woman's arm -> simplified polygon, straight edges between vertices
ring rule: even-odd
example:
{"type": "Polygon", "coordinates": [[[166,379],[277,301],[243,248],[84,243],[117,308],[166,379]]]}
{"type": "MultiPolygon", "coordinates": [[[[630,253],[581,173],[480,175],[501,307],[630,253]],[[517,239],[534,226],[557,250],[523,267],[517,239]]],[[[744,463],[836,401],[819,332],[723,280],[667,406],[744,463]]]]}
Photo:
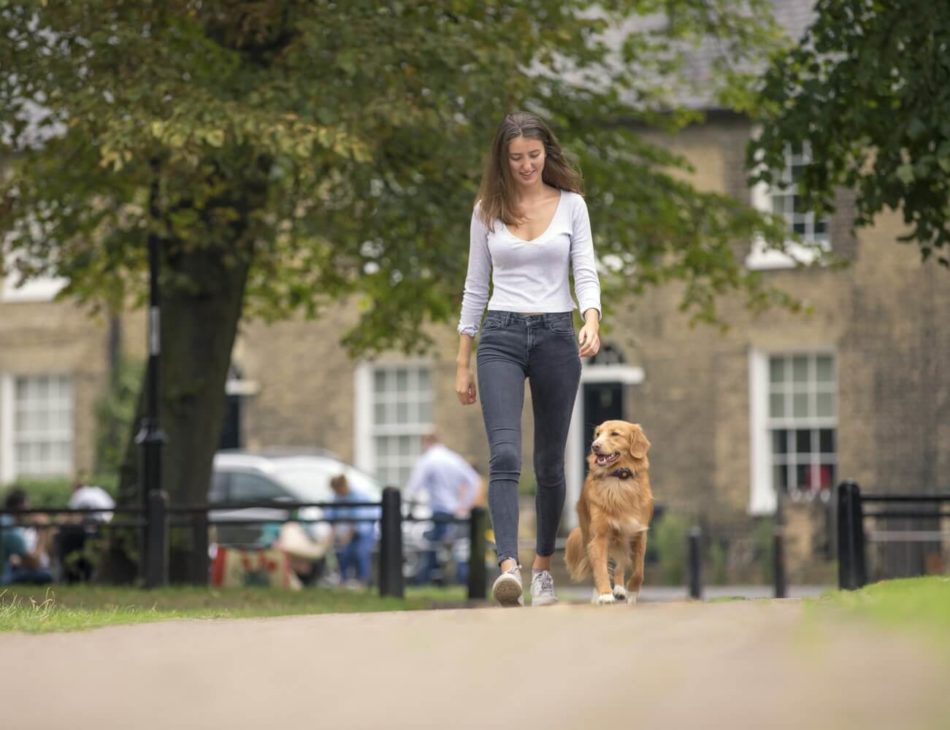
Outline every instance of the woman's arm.
{"type": "Polygon", "coordinates": [[[578,335],[579,346],[579,356],[586,357],[596,355],[600,348],[599,325],[601,317],[601,292],[599,278],[597,271],[590,221],[586,203],[582,197],[577,196],[575,205],[572,211],[572,226],[571,257],[576,297],[585,322],[578,335]]]}
{"type": "Polygon", "coordinates": [[[460,334],[459,349],[456,362],[457,366],[456,381],[456,393],[460,403],[464,405],[469,405],[476,402],[477,396],[475,381],[470,363],[473,341],[473,336],[466,334],[460,334]]]}
{"type": "Polygon", "coordinates": [[[589,308],[584,313],[584,317],[585,323],[582,327],[578,335],[580,357],[588,357],[596,355],[599,351],[600,346],[599,329],[600,314],[597,309],[589,308]]]}
{"type": "Polygon", "coordinates": [[[466,280],[465,280],[458,332],[462,335],[469,335],[473,338],[477,333],[480,319],[488,302],[489,286],[491,275],[491,260],[488,244],[488,229],[480,218],[477,204],[472,215],[470,230],[470,246],[466,280]]]}
{"type": "Polygon", "coordinates": [[[460,338],[457,360],[456,389],[457,396],[463,405],[474,404],[477,396],[474,377],[470,365],[474,337],[478,331],[478,324],[488,301],[489,285],[491,273],[491,260],[488,245],[488,229],[480,218],[477,204],[471,218],[469,259],[458,330],[460,338]]]}

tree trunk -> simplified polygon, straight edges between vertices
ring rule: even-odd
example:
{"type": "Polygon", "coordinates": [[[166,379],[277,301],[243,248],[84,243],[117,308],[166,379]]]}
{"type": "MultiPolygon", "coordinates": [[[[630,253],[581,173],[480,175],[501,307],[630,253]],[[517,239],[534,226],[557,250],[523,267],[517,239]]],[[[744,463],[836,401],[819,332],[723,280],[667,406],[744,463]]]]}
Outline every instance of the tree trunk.
{"type": "MultiPolygon", "coordinates": [[[[162,484],[171,505],[206,504],[214,454],[219,440],[225,408],[225,385],[242,306],[243,296],[249,267],[248,263],[225,264],[222,256],[214,251],[200,251],[163,259],[163,263],[178,280],[196,282],[196,286],[163,289],[161,309],[160,426],[166,437],[162,455],[162,484]]],[[[175,583],[188,582],[204,585],[207,581],[207,531],[198,522],[198,529],[172,529],[170,535],[170,580],[175,583]]],[[[144,412],[144,398],[141,394],[120,473],[119,505],[141,507],[144,503],[140,474],[140,447],[135,440],[144,412]]],[[[140,536],[130,532],[115,539],[100,573],[107,582],[130,582],[135,576],[140,558],[140,536]]]]}
{"type": "MultiPolygon", "coordinates": [[[[166,437],[162,451],[162,489],[168,494],[170,507],[207,504],[214,455],[220,438],[226,402],[225,387],[254,248],[252,213],[266,205],[270,159],[258,156],[231,167],[243,173],[230,178],[225,167],[217,167],[206,182],[218,194],[203,200],[202,208],[194,210],[206,227],[198,235],[205,236],[205,246],[195,246],[183,241],[165,241],[161,252],[160,351],[159,376],[160,400],[158,425],[166,437]]],[[[185,515],[194,525],[171,530],[169,577],[175,583],[188,582],[205,585],[208,579],[208,532],[204,513],[185,515]]],[[[144,380],[120,473],[119,505],[141,507],[146,502],[140,473],[141,451],[136,438],[145,413],[147,384],[144,380]]],[[[142,531],[116,531],[100,573],[105,581],[129,582],[140,572],[142,531]]],[[[161,163],[156,159],[152,165],[155,176],[151,185],[150,210],[157,230],[172,230],[163,218],[171,214],[161,206],[161,163]]],[[[192,201],[178,197],[175,203],[180,210],[192,201]]],[[[172,521],[182,516],[171,514],[172,521]]]]}
{"type": "MultiPolygon", "coordinates": [[[[240,316],[249,265],[245,263],[225,264],[219,254],[212,252],[186,254],[174,265],[175,273],[201,285],[197,291],[178,291],[164,300],[162,310],[162,389],[161,425],[167,439],[163,452],[163,484],[171,505],[206,504],[211,480],[213,457],[218,445],[224,416],[226,380],[240,316]]],[[[203,585],[207,583],[207,565],[208,537],[203,515],[193,515],[201,519],[196,530],[172,530],[170,576],[173,582],[187,581],[203,585]]]]}

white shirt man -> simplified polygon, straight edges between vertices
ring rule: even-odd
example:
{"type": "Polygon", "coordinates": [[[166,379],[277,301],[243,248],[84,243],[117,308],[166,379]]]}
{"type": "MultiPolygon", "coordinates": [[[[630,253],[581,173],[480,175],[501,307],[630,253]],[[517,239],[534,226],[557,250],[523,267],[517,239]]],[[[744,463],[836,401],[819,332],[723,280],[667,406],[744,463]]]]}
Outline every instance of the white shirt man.
{"type": "Polygon", "coordinates": [[[472,466],[460,455],[438,442],[437,438],[431,434],[423,437],[424,451],[413,468],[404,494],[408,500],[416,499],[419,492],[423,491],[428,495],[430,508],[434,514],[456,515],[461,516],[468,512],[476,500],[482,479],[472,466]]]}
{"type": "Polygon", "coordinates": [[[87,521],[104,522],[109,522],[112,517],[111,509],[115,507],[115,503],[111,496],[102,488],[94,485],[78,484],[69,499],[68,506],[72,509],[93,509],[110,510],[83,515],[83,519],[87,521]]]}

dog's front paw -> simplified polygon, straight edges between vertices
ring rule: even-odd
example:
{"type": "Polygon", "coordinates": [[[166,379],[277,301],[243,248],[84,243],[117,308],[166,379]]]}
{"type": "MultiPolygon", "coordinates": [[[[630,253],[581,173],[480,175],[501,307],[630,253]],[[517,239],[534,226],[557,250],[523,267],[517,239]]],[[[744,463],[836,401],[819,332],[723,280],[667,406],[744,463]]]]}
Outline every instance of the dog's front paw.
{"type": "Polygon", "coordinates": [[[613,589],[613,596],[619,601],[627,599],[628,595],[626,589],[621,585],[616,585],[613,589]]]}
{"type": "Polygon", "coordinates": [[[596,605],[607,605],[612,604],[616,602],[615,596],[611,593],[598,594],[595,590],[594,596],[592,602],[596,605]]]}
{"type": "Polygon", "coordinates": [[[636,605],[638,600],[638,593],[631,593],[626,595],[626,603],[629,605],[636,605]]]}

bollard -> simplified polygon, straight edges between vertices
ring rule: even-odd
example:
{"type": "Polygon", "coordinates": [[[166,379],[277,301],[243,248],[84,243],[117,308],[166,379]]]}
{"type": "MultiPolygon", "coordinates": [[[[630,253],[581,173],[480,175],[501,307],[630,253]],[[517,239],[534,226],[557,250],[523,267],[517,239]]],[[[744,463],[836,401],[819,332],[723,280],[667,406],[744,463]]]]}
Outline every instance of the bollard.
{"type": "Polygon", "coordinates": [[[468,578],[468,600],[483,600],[487,598],[487,570],[485,564],[485,555],[487,548],[486,532],[487,526],[487,510],[483,507],[475,507],[471,510],[470,521],[470,548],[468,578]]]}
{"type": "Polygon", "coordinates": [[[151,588],[162,587],[168,585],[168,564],[169,560],[168,545],[168,533],[167,494],[160,490],[152,490],[147,494],[146,511],[145,542],[146,546],[145,555],[146,564],[145,577],[145,588],[151,588]]]}
{"type": "Polygon", "coordinates": [[[689,598],[698,600],[702,599],[701,556],[700,546],[701,534],[701,530],[697,525],[690,529],[688,537],[688,578],[689,598]]]}
{"type": "Polygon", "coordinates": [[[381,529],[379,567],[379,588],[380,596],[390,596],[400,598],[404,597],[402,528],[401,492],[396,487],[387,487],[383,489],[382,502],[381,529]]]}
{"type": "Polygon", "coordinates": [[[779,525],[775,527],[773,535],[773,568],[774,598],[787,598],[787,581],[785,567],[784,536],[784,531],[783,526],[779,525]]]}
{"type": "Polygon", "coordinates": [[[837,528],[839,588],[846,590],[854,590],[862,587],[867,583],[864,541],[863,512],[859,486],[854,482],[848,481],[840,484],[837,489],[837,528]]]}
{"type": "Polygon", "coordinates": [[[192,543],[190,576],[192,584],[198,586],[208,586],[210,578],[209,531],[208,512],[205,510],[192,514],[192,543]]]}

